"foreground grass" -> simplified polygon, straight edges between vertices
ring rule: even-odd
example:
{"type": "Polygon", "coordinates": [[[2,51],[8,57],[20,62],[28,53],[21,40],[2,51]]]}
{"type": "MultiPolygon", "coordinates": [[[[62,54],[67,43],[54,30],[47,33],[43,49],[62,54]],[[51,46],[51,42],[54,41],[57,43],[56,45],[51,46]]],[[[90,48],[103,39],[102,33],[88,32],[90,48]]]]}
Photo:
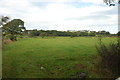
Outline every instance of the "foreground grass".
{"type": "MultiPolygon", "coordinates": [[[[75,38],[63,37],[58,37],[54,39],[52,38],[43,38],[45,39],[39,38],[32,38],[20,39],[16,42],[13,42],[4,46],[3,53],[3,78],[9,77],[8,78],[12,77],[17,78],[71,78],[77,78],[77,72],[82,72],[86,73],[88,77],[104,77],[108,76],[103,74],[101,72],[96,65],[98,62],[96,58],[97,54],[95,46],[98,42],[98,40],[97,38],[87,37],[79,37],[75,38]]],[[[104,42],[107,43],[113,40],[112,38],[103,38],[104,42]]]]}

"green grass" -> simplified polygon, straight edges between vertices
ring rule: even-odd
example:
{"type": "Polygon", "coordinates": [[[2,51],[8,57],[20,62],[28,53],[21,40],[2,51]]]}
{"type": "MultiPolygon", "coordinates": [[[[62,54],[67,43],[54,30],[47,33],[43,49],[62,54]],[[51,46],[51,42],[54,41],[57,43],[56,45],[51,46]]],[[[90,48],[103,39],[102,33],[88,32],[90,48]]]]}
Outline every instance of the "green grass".
{"type": "MultiPolygon", "coordinates": [[[[86,73],[88,77],[106,77],[106,75],[105,75],[100,72],[95,64],[96,62],[97,64],[96,56],[98,55],[96,50],[95,46],[98,42],[98,39],[93,37],[77,37],[73,38],[65,37],[59,37],[55,38],[33,38],[19,39],[18,41],[10,43],[11,44],[4,45],[3,52],[3,78],[13,78],[11,77],[18,78],[71,78],[76,78],[77,76],[77,72],[84,72],[86,73]],[[41,69],[41,67],[44,67],[44,69],[41,69]]],[[[106,44],[107,43],[111,41],[115,39],[110,38],[103,38],[103,40],[106,44]]]]}

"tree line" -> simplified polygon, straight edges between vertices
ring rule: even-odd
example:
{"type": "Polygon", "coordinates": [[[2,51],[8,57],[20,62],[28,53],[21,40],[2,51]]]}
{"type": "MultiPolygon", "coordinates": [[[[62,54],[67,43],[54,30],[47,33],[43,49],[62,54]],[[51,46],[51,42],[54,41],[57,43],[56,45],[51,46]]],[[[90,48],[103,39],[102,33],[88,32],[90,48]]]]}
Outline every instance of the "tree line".
{"type": "Polygon", "coordinates": [[[28,35],[32,37],[36,36],[40,36],[44,38],[45,37],[49,36],[53,37],[58,36],[63,36],[74,37],[87,36],[113,36],[114,35],[115,37],[115,34],[110,34],[110,32],[104,30],[100,31],[95,31],[85,30],[73,31],[75,30],[71,31],[72,30],[64,31],[50,30],[39,30],[36,29],[32,30],[27,30],[24,32],[26,36],[27,35],[28,35]]]}
{"type": "Polygon", "coordinates": [[[97,37],[102,36],[110,36],[108,37],[113,36],[117,36],[117,34],[120,35],[120,32],[119,32],[116,34],[110,34],[110,32],[104,30],[100,31],[96,31],[84,30],[75,31],[75,30],[62,31],[52,30],[39,30],[35,29],[31,30],[26,30],[26,28],[24,26],[24,21],[23,21],[20,19],[14,19],[9,21],[10,18],[8,17],[2,17],[0,20],[0,26],[2,26],[1,29],[2,29],[3,39],[6,38],[8,38],[13,41],[16,41],[18,36],[23,37],[27,36],[28,37],[35,37],[39,36],[43,38],[46,37],[51,37],[55,38],[57,36],[62,36],[71,37],[71,38],[75,37],[88,36],[86,37],[95,36],[99,36],[97,37]]]}

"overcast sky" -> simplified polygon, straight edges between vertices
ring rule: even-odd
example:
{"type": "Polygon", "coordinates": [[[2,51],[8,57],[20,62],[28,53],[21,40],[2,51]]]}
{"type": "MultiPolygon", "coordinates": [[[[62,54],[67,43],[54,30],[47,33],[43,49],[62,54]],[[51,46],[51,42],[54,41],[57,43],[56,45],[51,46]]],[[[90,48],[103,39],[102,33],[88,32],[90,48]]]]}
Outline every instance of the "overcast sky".
{"type": "Polygon", "coordinates": [[[10,16],[11,19],[22,19],[25,23],[25,27],[28,29],[34,29],[53,30],[60,30],[64,31],[69,30],[90,30],[95,31],[104,30],[108,31],[112,33],[117,33],[118,31],[118,11],[117,6],[108,7],[104,2],[103,4],[103,0],[0,0],[0,15],[5,15],[10,16]]]}

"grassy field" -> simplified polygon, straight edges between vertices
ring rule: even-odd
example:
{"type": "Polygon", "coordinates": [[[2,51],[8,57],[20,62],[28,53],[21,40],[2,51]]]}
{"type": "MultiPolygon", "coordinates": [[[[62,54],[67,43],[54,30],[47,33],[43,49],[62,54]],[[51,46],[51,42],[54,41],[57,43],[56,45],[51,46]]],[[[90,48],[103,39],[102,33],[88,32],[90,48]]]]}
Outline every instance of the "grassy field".
{"type": "MultiPolygon", "coordinates": [[[[18,41],[9,43],[9,44],[4,45],[3,50],[3,78],[7,77],[22,78],[77,78],[77,72],[82,72],[86,73],[87,77],[93,78],[94,77],[107,77],[107,75],[100,71],[99,67],[97,66],[98,62],[97,53],[95,46],[98,42],[98,38],[90,37],[77,37],[73,38],[67,37],[58,37],[54,38],[34,38],[18,39],[18,41]]],[[[104,43],[108,43],[115,39],[112,38],[103,38],[104,43]]]]}

